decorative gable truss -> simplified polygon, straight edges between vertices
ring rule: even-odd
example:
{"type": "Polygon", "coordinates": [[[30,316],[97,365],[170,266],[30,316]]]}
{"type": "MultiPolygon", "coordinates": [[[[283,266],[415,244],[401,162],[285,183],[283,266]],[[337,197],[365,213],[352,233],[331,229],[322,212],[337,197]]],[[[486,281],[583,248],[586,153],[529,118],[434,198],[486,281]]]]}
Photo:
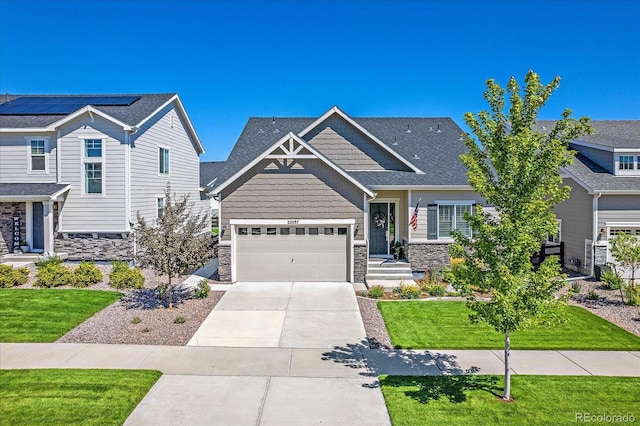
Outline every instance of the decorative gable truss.
{"type": "Polygon", "coordinates": [[[290,132],[266,150],[259,156],[211,191],[212,194],[218,194],[232,183],[251,169],[262,160],[267,159],[273,160],[278,163],[271,166],[267,166],[267,169],[273,169],[282,167],[295,169],[300,167],[295,161],[303,159],[316,159],[323,162],[343,177],[355,185],[371,198],[376,194],[349,175],[345,171],[315,150],[306,142],[298,136],[290,132]]]}

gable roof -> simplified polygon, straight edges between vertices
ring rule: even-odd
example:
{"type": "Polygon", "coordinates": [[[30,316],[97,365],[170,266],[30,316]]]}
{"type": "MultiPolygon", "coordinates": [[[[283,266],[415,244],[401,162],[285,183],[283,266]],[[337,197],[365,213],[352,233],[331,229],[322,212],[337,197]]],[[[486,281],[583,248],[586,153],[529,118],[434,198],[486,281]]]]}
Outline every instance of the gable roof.
{"type": "Polygon", "coordinates": [[[8,103],[19,98],[45,98],[58,99],[62,101],[66,98],[87,98],[86,104],[71,114],[51,114],[41,113],[29,115],[22,113],[18,115],[0,114],[0,131],[10,132],[31,131],[54,131],[63,124],[85,113],[94,113],[128,130],[135,130],[141,126],[158,112],[172,102],[176,102],[177,109],[185,118],[187,130],[195,142],[196,147],[199,153],[203,153],[204,149],[178,95],[174,93],[167,93],[163,94],[130,94],[108,95],[89,95],[85,94],[75,95],[0,95],[0,106],[8,103]],[[129,105],[91,105],[92,99],[98,97],[110,97],[108,96],[129,97],[137,97],[138,99],[129,105]]]}
{"type": "MultiPolygon", "coordinates": [[[[591,135],[584,135],[571,143],[590,146],[611,151],[617,151],[627,149],[640,149],[640,120],[593,120],[589,122],[594,129],[591,135]]],[[[556,121],[552,120],[541,120],[537,122],[538,130],[545,131],[551,130],[555,125],[556,121]]]]}
{"type": "MultiPolygon", "coordinates": [[[[372,172],[362,171],[347,172],[350,176],[370,188],[378,186],[406,186],[425,187],[438,186],[469,187],[466,168],[459,159],[459,155],[467,151],[461,138],[462,130],[451,118],[358,118],[350,117],[351,120],[373,137],[387,150],[412,165],[412,169],[418,169],[425,174],[389,170],[372,172]]],[[[283,136],[290,132],[296,135],[302,134],[315,122],[321,123],[318,118],[304,117],[297,118],[261,117],[252,117],[248,121],[230,154],[225,164],[221,179],[226,180],[261,154],[283,136]]]]}
{"type": "Polygon", "coordinates": [[[611,193],[609,194],[621,193],[640,194],[640,177],[636,176],[617,176],[612,174],[608,171],[582,154],[578,153],[573,164],[568,166],[562,170],[575,180],[591,193],[611,193]]]}
{"type": "Polygon", "coordinates": [[[225,162],[221,161],[216,161],[212,162],[200,162],[200,186],[203,188],[207,188],[211,189],[221,182],[219,178],[221,176],[224,169],[225,162]]]}

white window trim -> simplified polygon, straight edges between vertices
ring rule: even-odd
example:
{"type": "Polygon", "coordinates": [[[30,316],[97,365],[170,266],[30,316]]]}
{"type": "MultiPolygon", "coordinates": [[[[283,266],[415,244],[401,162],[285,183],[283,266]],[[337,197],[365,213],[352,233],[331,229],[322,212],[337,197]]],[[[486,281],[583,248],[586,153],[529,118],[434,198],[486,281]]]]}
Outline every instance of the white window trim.
{"type": "Polygon", "coordinates": [[[49,168],[50,144],[50,136],[30,136],[25,138],[26,142],[27,158],[27,174],[50,174],[49,168]],[[31,151],[31,141],[39,141],[44,140],[44,154],[45,170],[32,170],[31,151]]]}
{"type": "Polygon", "coordinates": [[[81,186],[82,190],[81,193],[83,197],[106,197],[106,137],[94,136],[82,136],[80,139],[80,155],[81,161],[80,168],[81,186]],[[102,175],[101,179],[102,193],[91,193],[87,192],[86,184],[85,165],[89,163],[100,163],[102,167],[101,166],[102,175]],[[85,154],[85,140],[101,140],[102,142],[101,157],[87,157],[85,154]]]}
{"type": "Polygon", "coordinates": [[[632,151],[628,152],[616,152],[614,159],[614,174],[619,175],[630,176],[628,175],[636,176],[640,176],[640,151],[632,151]],[[624,156],[628,156],[632,157],[633,163],[633,169],[620,169],[620,157],[624,156]]]}
{"type": "Polygon", "coordinates": [[[162,199],[163,201],[163,213],[166,206],[166,196],[164,195],[156,195],[155,200],[155,218],[158,219],[161,217],[158,214],[158,200],[162,199]]]}
{"type": "Polygon", "coordinates": [[[437,240],[430,240],[428,241],[443,242],[452,242],[454,241],[453,237],[440,237],[440,211],[439,209],[441,205],[448,205],[454,206],[454,214],[452,231],[456,229],[455,224],[456,220],[455,219],[455,206],[461,205],[470,206],[471,208],[471,214],[473,214],[473,208],[476,203],[474,200],[435,200],[434,202],[437,206],[437,240]]]}
{"type": "Polygon", "coordinates": [[[171,175],[171,150],[168,146],[157,145],[158,148],[156,152],[158,154],[157,161],[158,159],[157,168],[157,172],[159,177],[170,177],[171,175]],[[160,149],[163,149],[167,150],[168,154],[169,165],[168,168],[168,173],[161,173],[160,168],[160,159],[159,155],[160,149]]]}

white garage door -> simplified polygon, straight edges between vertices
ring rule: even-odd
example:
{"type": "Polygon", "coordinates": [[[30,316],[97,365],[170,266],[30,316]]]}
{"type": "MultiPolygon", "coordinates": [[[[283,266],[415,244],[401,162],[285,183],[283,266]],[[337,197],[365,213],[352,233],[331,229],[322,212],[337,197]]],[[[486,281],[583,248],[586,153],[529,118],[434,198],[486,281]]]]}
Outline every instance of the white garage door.
{"type": "Polygon", "coordinates": [[[235,245],[236,281],[349,281],[349,264],[350,252],[348,242],[348,227],[327,226],[299,227],[237,227],[235,245]]]}

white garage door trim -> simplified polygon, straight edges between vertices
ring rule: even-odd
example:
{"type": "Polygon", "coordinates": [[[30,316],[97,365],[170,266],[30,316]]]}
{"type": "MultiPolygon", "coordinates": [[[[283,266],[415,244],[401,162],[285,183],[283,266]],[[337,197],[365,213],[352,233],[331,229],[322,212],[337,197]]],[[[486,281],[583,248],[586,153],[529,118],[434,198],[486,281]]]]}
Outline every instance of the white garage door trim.
{"type": "Polygon", "coordinates": [[[278,227],[287,226],[291,227],[330,226],[338,226],[340,225],[348,227],[347,235],[348,239],[349,258],[347,262],[349,273],[350,282],[354,282],[354,239],[355,219],[291,219],[287,220],[277,219],[231,219],[229,223],[231,228],[231,281],[236,282],[238,277],[237,270],[237,253],[236,228],[241,227],[249,227],[250,225],[261,226],[266,226],[266,225],[278,227]]]}

